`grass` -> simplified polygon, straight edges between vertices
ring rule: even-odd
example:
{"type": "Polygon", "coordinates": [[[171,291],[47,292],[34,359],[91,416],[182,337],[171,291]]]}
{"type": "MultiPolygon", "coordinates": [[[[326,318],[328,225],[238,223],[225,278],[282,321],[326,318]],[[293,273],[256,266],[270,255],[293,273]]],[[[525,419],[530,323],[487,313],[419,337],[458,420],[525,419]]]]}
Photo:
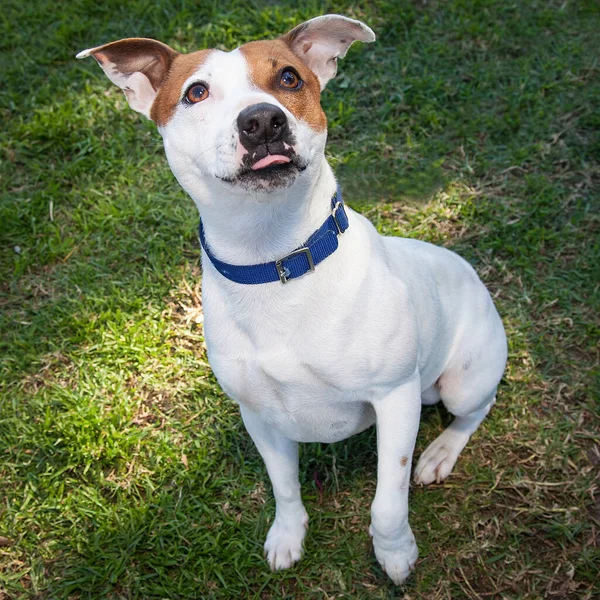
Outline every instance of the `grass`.
{"type": "MultiPolygon", "coordinates": [[[[472,0],[338,3],[210,2],[55,2],[7,0],[2,11],[0,47],[0,273],[0,598],[291,598],[596,598],[599,587],[599,280],[600,82],[598,62],[600,15],[596,2],[472,0]],[[470,260],[493,293],[509,334],[510,358],[497,405],[465,451],[447,483],[411,490],[411,522],[422,553],[417,570],[402,589],[393,587],[376,564],[368,538],[369,505],[375,489],[375,434],[372,430],[337,445],[304,444],[300,463],[304,499],[312,521],[302,562],[292,570],[271,574],[262,557],[262,543],[275,510],[264,466],[242,426],[237,409],[219,388],[204,357],[195,208],[170,175],[156,129],[127,108],[124,99],[93,63],[73,60],[77,50],[134,34],[159,38],[181,51],[212,46],[232,48],[248,40],[274,36],[325,10],[365,19],[378,33],[378,43],[352,49],[322,99],[329,118],[329,157],[343,183],[346,198],[387,234],[415,237],[451,247],[470,260]]],[[[438,434],[449,417],[436,407],[425,412],[416,455],[438,434]]]]}

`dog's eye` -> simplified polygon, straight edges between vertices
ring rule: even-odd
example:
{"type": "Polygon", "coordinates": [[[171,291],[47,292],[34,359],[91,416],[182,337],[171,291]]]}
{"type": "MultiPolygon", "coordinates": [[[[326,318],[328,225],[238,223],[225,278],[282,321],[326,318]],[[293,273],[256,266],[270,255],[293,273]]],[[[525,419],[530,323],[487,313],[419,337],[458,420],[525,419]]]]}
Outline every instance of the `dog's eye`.
{"type": "Polygon", "coordinates": [[[280,78],[280,85],[287,89],[299,89],[303,82],[295,71],[290,68],[287,68],[282,71],[280,78]]]}
{"type": "Polygon", "coordinates": [[[208,97],[209,93],[207,88],[204,84],[196,83],[189,87],[185,94],[185,98],[186,102],[190,104],[194,104],[200,102],[204,100],[208,97]]]}

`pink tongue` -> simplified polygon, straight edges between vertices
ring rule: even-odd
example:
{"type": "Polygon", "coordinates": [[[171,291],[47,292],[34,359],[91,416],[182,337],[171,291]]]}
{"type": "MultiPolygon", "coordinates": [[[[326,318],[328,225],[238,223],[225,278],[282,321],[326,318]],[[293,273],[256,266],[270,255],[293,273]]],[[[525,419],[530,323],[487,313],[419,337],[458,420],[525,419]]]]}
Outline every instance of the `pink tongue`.
{"type": "Polygon", "coordinates": [[[272,165],[290,163],[290,158],[283,155],[271,155],[269,154],[252,165],[252,170],[258,170],[272,165]]]}

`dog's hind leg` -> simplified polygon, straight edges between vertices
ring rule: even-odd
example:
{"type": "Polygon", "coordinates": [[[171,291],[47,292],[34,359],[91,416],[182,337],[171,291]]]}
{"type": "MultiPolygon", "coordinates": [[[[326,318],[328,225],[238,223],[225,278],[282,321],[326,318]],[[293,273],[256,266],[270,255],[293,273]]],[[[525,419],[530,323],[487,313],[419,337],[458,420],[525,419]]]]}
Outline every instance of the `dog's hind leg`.
{"type": "Polygon", "coordinates": [[[439,483],[449,475],[457,460],[459,455],[466,445],[471,436],[476,430],[487,415],[495,401],[495,391],[490,400],[481,408],[463,416],[457,416],[447,429],[428,446],[421,456],[415,469],[414,479],[417,484],[426,485],[435,482],[439,483]]]}
{"type": "Polygon", "coordinates": [[[245,425],[265,463],[271,481],[276,503],[276,514],[275,519],[268,533],[264,548],[266,556],[272,570],[289,568],[301,558],[303,547],[303,542],[308,524],[308,516],[302,503],[298,475],[298,443],[287,438],[274,427],[267,424],[252,411],[240,404],[240,410],[245,425]]]}
{"type": "Polygon", "coordinates": [[[501,321],[496,312],[496,318],[489,320],[486,327],[480,326],[476,331],[470,344],[459,348],[436,383],[443,403],[449,412],[456,417],[446,430],[428,446],[421,456],[414,471],[414,479],[417,484],[428,484],[442,481],[450,474],[460,454],[473,434],[487,415],[495,402],[497,387],[505,368],[507,356],[507,344],[501,321]]]}

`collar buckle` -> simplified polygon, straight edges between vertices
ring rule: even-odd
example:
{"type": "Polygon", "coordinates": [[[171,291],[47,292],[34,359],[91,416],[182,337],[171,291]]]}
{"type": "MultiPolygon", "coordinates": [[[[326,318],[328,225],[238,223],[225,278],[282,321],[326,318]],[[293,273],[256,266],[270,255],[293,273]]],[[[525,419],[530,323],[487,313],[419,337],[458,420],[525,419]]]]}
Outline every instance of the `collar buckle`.
{"type": "Polygon", "coordinates": [[[284,284],[288,282],[291,274],[289,269],[282,263],[287,260],[303,254],[305,255],[308,262],[308,271],[313,272],[315,268],[313,257],[309,247],[302,247],[281,258],[275,262],[276,269],[279,276],[280,281],[284,284]]]}
{"type": "Polygon", "coordinates": [[[338,236],[344,233],[345,229],[343,229],[338,220],[337,212],[340,208],[344,213],[344,206],[342,202],[338,200],[335,204],[331,212],[331,215],[338,231],[338,236]]]}

